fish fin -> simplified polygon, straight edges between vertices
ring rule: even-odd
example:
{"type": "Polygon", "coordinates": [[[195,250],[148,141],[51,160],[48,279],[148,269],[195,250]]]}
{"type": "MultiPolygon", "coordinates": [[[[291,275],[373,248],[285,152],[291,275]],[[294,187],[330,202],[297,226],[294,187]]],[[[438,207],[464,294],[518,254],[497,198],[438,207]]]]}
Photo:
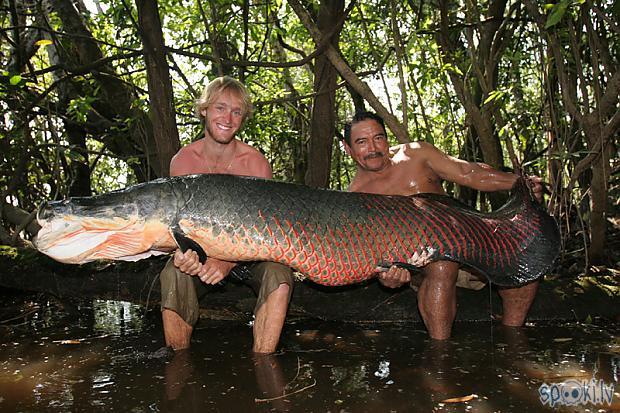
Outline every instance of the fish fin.
{"type": "Polygon", "coordinates": [[[145,251],[144,244],[140,231],[136,230],[121,231],[123,232],[106,231],[95,233],[94,237],[92,233],[86,233],[81,236],[82,242],[87,243],[95,242],[97,245],[93,244],[92,249],[98,250],[91,254],[93,259],[118,259],[126,261],[135,261],[155,254],[149,250],[145,251]],[[143,251],[136,254],[132,253],[136,251],[143,251]]]}
{"type": "MultiPolygon", "coordinates": [[[[207,260],[208,256],[202,247],[195,241],[185,235],[178,226],[177,227],[172,228],[172,235],[179,248],[184,252],[189,249],[195,251],[198,255],[199,260],[203,265],[207,260]]],[[[244,281],[252,277],[252,276],[248,268],[245,266],[236,266],[231,270],[230,275],[235,279],[239,281],[244,281]]],[[[225,280],[221,280],[216,285],[221,287],[225,285],[225,280]]]]}
{"type": "Polygon", "coordinates": [[[157,256],[169,254],[169,252],[156,250],[149,250],[149,251],[139,254],[128,256],[124,256],[116,258],[114,259],[121,261],[125,261],[134,262],[153,256],[157,256]]]}
{"type": "Polygon", "coordinates": [[[253,277],[252,273],[251,273],[250,269],[254,262],[247,262],[243,263],[240,263],[231,269],[231,270],[228,276],[237,281],[245,281],[253,277]]]}
{"type": "Polygon", "coordinates": [[[198,254],[199,261],[203,264],[207,261],[207,254],[199,244],[195,241],[185,235],[177,226],[172,229],[172,235],[174,239],[180,250],[184,252],[190,249],[194,251],[198,254]]]}

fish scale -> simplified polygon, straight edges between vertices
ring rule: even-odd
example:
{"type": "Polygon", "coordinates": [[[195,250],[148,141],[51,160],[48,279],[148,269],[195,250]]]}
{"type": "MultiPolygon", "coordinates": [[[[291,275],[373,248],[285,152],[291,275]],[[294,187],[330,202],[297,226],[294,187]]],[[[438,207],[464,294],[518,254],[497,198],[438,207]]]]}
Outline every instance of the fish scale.
{"type": "MultiPolygon", "coordinates": [[[[38,214],[44,234],[36,244],[39,249],[53,257],[53,237],[61,238],[62,234],[54,234],[51,223],[55,219],[71,217],[76,222],[97,218],[97,222],[125,218],[118,211],[136,211],[140,222],[155,220],[170,228],[181,228],[182,235],[191,239],[201,247],[208,256],[231,261],[276,261],[292,267],[316,283],[327,285],[343,285],[356,283],[375,276],[377,268],[395,263],[418,266],[427,263],[412,260],[414,254],[426,254],[429,261],[447,260],[455,261],[478,270],[499,285],[513,286],[532,281],[551,269],[560,247],[559,231],[554,219],[533,199],[524,181],[518,180],[506,205],[493,213],[480,213],[447,196],[432,194],[393,196],[314,189],[301,185],[251,178],[226,175],[194,175],[160,179],[111,193],[88,198],[76,198],[60,203],[51,203],[38,214]],[[120,204],[127,208],[116,208],[120,204]]],[[[85,262],[94,258],[95,252],[81,251],[79,258],[67,258],[66,262],[85,262]]],[[[97,255],[115,259],[112,253],[118,246],[100,247],[110,251],[96,251],[97,255]]],[[[157,247],[164,252],[177,248],[173,245],[157,247]]],[[[135,251],[136,256],[146,251],[135,251]]]]}

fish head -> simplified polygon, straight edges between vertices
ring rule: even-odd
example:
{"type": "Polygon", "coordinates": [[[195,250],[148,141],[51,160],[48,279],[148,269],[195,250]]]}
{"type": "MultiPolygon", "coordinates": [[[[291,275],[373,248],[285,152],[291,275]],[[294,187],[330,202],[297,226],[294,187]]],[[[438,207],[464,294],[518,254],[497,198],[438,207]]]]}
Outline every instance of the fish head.
{"type": "Polygon", "coordinates": [[[103,196],[72,198],[66,200],[48,202],[41,206],[37,214],[37,219],[41,228],[33,242],[38,250],[62,263],[80,264],[96,260],[114,260],[135,261],[153,255],[165,254],[174,250],[175,245],[169,233],[164,214],[159,213],[147,203],[122,199],[117,196],[103,196]]]}

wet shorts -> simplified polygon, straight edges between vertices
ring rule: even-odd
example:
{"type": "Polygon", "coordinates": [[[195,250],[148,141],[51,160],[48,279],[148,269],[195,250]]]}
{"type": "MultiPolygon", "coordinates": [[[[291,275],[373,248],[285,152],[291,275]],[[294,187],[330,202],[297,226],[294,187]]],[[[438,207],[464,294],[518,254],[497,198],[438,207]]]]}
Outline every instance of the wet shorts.
{"type": "MultiPolygon", "coordinates": [[[[192,326],[197,322],[199,315],[199,305],[198,294],[202,294],[208,287],[197,277],[181,272],[173,263],[173,258],[170,258],[160,275],[161,297],[161,307],[177,312],[185,322],[192,326]]],[[[269,295],[282,284],[289,284],[289,292],[288,301],[290,302],[294,280],[292,270],[284,265],[272,262],[261,262],[253,265],[250,269],[253,277],[245,282],[254,289],[258,297],[254,311],[255,313],[265,301],[269,295]]]]}

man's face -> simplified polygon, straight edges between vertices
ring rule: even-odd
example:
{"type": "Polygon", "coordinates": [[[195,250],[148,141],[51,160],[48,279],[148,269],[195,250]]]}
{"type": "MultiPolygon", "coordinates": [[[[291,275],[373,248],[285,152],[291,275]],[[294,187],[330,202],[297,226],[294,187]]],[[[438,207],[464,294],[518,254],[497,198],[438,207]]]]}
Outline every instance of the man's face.
{"type": "Polygon", "coordinates": [[[206,133],[215,141],[222,144],[227,144],[231,142],[235,135],[241,127],[244,115],[243,110],[243,100],[239,95],[229,90],[224,90],[211,102],[207,108],[202,110],[201,113],[205,118],[206,133]]]}
{"type": "Polygon", "coordinates": [[[371,118],[352,124],[350,137],[351,144],[350,146],[345,143],[345,150],[353,159],[361,169],[377,172],[383,170],[389,163],[389,146],[385,132],[382,126],[376,121],[371,118]]]}

